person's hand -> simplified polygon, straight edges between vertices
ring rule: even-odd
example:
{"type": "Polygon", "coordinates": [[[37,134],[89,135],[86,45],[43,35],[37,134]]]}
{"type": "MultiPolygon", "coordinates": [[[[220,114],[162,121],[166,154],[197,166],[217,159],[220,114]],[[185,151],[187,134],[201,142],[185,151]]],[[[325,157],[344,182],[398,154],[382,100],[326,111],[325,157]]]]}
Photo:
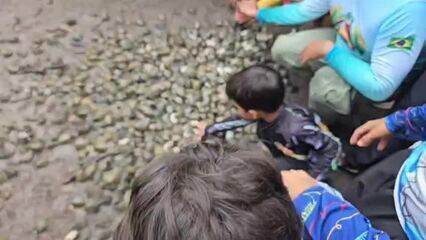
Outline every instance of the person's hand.
{"type": "Polygon", "coordinates": [[[293,151],[290,149],[286,147],[280,143],[278,142],[274,142],[274,144],[283,154],[287,156],[291,156],[295,155],[294,151],[293,151]]]}
{"type": "Polygon", "coordinates": [[[249,16],[248,16],[244,14],[237,10],[235,12],[235,21],[240,24],[243,24],[248,22],[252,20],[254,18],[249,16]]]}
{"type": "Polygon", "coordinates": [[[314,186],[319,182],[313,178],[306,172],[302,170],[290,170],[288,171],[282,171],[281,174],[283,185],[286,186],[289,192],[291,199],[293,199],[297,198],[300,194],[304,192],[308,189],[314,186]]]}
{"type": "Polygon", "coordinates": [[[298,160],[306,160],[306,156],[297,154],[295,152],[278,142],[274,142],[274,144],[277,148],[279,150],[285,155],[298,160]]]}
{"type": "Polygon", "coordinates": [[[198,140],[202,140],[205,134],[205,132],[207,125],[205,122],[196,122],[195,125],[197,129],[196,128],[196,133],[198,140]]]}
{"type": "Polygon", "coordinates": [[[356,145],[360,147],[366,147],[371,145],[374,141],[379,140],[379,143],[377,149],[381,151],[384,150],[392,137],[392,133],[388,129],[385,122],[384,118],[380,119],[369,121],[355,130],[350,140],[351,145],[356,145]]]}
{"type": "Polygon", "coordinates": [[[236,11],[244,15],[248,18],[250,18],[252,19],[256,17],[258,10],[257,5],[257,1],[255,0],[237,0],[236,5],[236,11]]]}
{"type": "Polygon", "coordinates": [[[323,58],[333,49],[334,45],[333,41],[327,40],[317,40],[312,42],[307,46],[305,47],[300,56],[300,60],[302,64],[305,64],[310,61],[318,59],[323,58]]]}

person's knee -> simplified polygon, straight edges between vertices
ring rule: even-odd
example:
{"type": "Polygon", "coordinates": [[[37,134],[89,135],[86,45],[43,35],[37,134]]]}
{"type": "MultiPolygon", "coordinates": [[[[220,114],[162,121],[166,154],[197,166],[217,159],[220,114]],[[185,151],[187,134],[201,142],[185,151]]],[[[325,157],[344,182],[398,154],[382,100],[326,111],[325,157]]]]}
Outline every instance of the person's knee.
{"type": "Polygon", "coordinates": [[[324,112],[333,112],[342,114],[346,115],[350,113],[351,99],[351,87],[342,79],[337,75],[334,70],[329,67],[323,67],[316,72],[310,83],[309,100],[309,105],[316,110],[324,114],[324,112]]]}
{"type": "Polygon", "coordinates": [[[297,65],[297,62],[298,54],[291,50],[294,50],[294,44],[295,46],[293,39],[292,34],[283,34],[285,35],[280,35],[275,41],[271,49],[271,51],[272,59],[277,62],[284,63],[288,64],[292,66],[297,65]]]}

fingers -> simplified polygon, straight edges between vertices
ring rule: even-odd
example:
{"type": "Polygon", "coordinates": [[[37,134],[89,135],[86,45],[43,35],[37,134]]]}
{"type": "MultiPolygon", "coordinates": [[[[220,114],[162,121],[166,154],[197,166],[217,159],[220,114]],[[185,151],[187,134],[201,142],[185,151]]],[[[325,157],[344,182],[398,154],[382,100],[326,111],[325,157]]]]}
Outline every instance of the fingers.
{"type": "Polygon", "coordinates": [[[313,178],[306,172],[302,170],[291,170],[287,171],[282,171],[281,174],[283,184],[287,189],[291,198],[294,199],[306,190],[313,186],[317,184],[317,181],[313,178]]]}
{"type": "Polygon", "coordinates": [[[309,59],[307,55],[308,55],[307,52],[308,52],[307,48],[305,48],[300,55],[300,61],[302,65],[305,65],[308,61],[309,59]]]}
{"type": "Polygon", "coordinates": [[[242,24],[243,24],[251,20],[251,17],[247,16],[239,11],[238,9],[236,12],[235,10],[235,16],[234,16],[237,23],[242,24]]]}
{"type": "Polygon", "coordinates": [[[282,151],[286,149],[285,148],[282,144],[278,142],[274,142],[274,144],[278,149],[282,151]]]}
{"type": "Polygon", "coordinates": [[[377,138],[377,137],[374,133],[374,131],[371,131],[361,137],[356,144],[357,146],[362,147],[367,147],[371,145],[377,138]]]}
{"type": "Polygon", "coordinates": [[[282,152],[286,155],[293,155],[294,153],[293,151],[285,147],[285,146],[278,142],[274,142],[274,145],[282,152]]]}
{"type": "Polygon", "coordinates": [[[356,129],[351,137],[350,142],[352,145],[356,145],[360,140],[363,136],[371,130],[371,122],[368,122],[363,125],[359,127],[356,129]]]}
{"type": "Polygon", "coordinates": [[[203,122],[196,122],[195,125],[197,129],[196,134],[198,136],[198,140],[202,140],[205,134],[205,130],[207,126],[207,124],[203,122]]]}
{"type": "Polygon", "coordinates": [[[257,11],[256,2],[255,0],[237,0],[236,8],[237,10],[238,11],[242,13],[248,17],[250,17],[251,18],[246,21],[253,19],[256,15],[257,11]]]}
{"type": "Polygon", "coordinates": [[[391,138],[385,137],[380,140],[378,145],[377,148],[379,151],[383,151],[387,146],[391,138]]]}

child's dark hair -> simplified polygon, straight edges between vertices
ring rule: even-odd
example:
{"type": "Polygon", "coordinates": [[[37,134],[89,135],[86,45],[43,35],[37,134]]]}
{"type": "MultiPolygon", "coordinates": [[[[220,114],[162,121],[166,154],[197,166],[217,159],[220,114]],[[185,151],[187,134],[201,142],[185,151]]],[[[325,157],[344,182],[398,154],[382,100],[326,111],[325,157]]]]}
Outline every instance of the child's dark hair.
{"type": "Polygon", "coordinates": [[[270,159],[257,152],[242,151],[235,147],[224,145],[219,141],[211,141],[188,146],[180,153],[166,156],[151,163],[135,181],[133,188],[128,212],[114,234],[114,240],[260,240],[299,240],[301,236],[301,223],[287,190],[283,185],[280,174],[275,167],[270,159]]]}
{"type": "Polygon", "coordinates": [[[239,106],[246,110],[258,110],[270,113],[277,111],[283,102],[285,94],[285,86],[279,73],[267,65],[254,65],[243,70],[231,76],[226,85],[226,93],[230,99],[234,100],[239,106]]]}

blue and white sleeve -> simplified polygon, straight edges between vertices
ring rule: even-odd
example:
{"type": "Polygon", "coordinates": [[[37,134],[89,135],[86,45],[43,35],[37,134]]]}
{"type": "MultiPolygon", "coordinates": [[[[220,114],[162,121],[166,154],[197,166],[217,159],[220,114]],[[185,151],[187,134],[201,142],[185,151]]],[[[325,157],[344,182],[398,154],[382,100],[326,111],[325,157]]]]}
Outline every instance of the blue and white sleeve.
{"type": "Polygon", "coordinates": [[[309,234],[305,239],[329,239],[336,240],[345,239],[386,240],[390,239],[388,235],[382,231],[373,228],[368,219],[364,216],[352,205],[341,197],[337,191],[325,184],[320,182],[315,186],[307,190],[297,197],[294,201],[295,206],[298,213],[301,218],[306,230],[305,234],[309,234]]]}
{"type": "Polygon", "coordinates": [[[386,125],[389,131],[394,135],[401,138],[417,141],[422,140],[426,140],[426,103],[425,105],[415,107],[411,107],[405,110],[398,111],[392,114],[385,118],[386,125]]]}
{"type": "Polygon", "coordinates": [[[337,45],[327,54],[326,59],[330,66],[344,79],[364,96],[374,101],[385,101],[393,94],[413,67],[420,53],[425,41],[426,31],[424,15],[426,17],[426,2],[422,1],[414,1],[404,5],[385,20],[382,24],[377,35],[373,49],[371,59],[371,63],[366,62],[351,53],[352,52],[337,45]]]}
{"type": "Polygon", "coordinates": [[[260,23],[282,25],[293,25],[302,24],[316,19],[322,16],[328,12],[330,8],[330,0],[306,0],[297,3],[287,4],[277,7],[260,9],[256,17],[260,23]]]}

